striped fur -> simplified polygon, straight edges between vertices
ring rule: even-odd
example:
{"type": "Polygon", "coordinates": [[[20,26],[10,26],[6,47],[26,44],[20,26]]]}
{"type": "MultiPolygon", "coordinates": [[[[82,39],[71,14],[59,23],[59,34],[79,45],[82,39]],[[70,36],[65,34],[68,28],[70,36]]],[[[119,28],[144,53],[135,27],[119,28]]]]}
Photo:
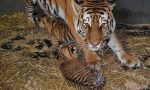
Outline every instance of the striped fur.
{"type": "Polygon", "coordinates": [[[81,12],[82,12],[79,16],[77,27],[78,27],[78,32],[84,39],[86,43],[86,46],[92,50],[95,51],[102,50],[105,45],[106,47],[106,40],[110,38],[111,34],[115,29],[115,20],[112,13],[113,6],[109,3],[104,0],[85,0],[84,5],[83,3],[82,8],[81,12]]]}
{"type": "Polygon", "coordinates": [[[64,61],[65,62],[61,62],[60,67],[60,69],[64,77],[69,85],[74,87],[78,89],[79,90],[102,90],[103,87],[105,82],[104,79],[103,75],[98,71],[90,68],[87,66],[83,60],[79,60],[75,59],[69,60],[65,58],[61,58],[63,57],[61,55],[60,61],[64,61]]]}
{"type": "Polygon", "coordinates": [[[50,48],[55,49],[60,49],[61,51],[65,56],[66,57],[69,59],[77,58],[81,58],[81,54],[79,50],[76,48],[78,47],[76,43],[74,38],[70,32],[70,30],[66,24],[65,25],[64,21],[61,20],[57,21],[48,17],[47,15],[44,15],[40,17],[38,21],[39,26],[46,29],[47,31],[48,29],[49,34],[49,38],[52,44],[52,47],[50,48]]]}
{"type": "Polygon", "coordinates": [[[41,12],[45,14],[50,18],[54,18],[52,19],[58,20],[62,19],[67,24],[70,29],[70,31],[71,33],[78,45],[83,51],[84,52],[88,51],[89,52],[93,52],[89,54],[93,57],[90,57],[89,58],[89,55],[86,55],[88,53],[84,53],[84,56],[88,56],[87,58],[86,59],[87,61],[94,62],[99,59],[99,56],[94,52],[93,51],[101,50],[106,44],[106,42],[110,36],[115,27],[115,21],[113,17],[112,11],[112,7],[113,5],[108,2],[106,1],[108,0],[25,0],[26,9],[29,22],[29,25],[31,25],[31,23],[38,25],[37,21],[39,18],[41,14],[38,10],[40,10],[38,8],[44,12],[41,12]]]}
{"type": "Polygon", "coordinates": [[[111,4],[106,0],[25,0],[26,9],[28,16],[28,21],[32,23],[38,25],[37,22],[38,18],[40,17],[41,13],[47,14],[49,18],[57,19],[60,18],[64,20],[71,30],[71,32],[75,38],[77,42],[82,42],[81,46],[82,45],[84,44],[86,46],[90,49],[94,51],[96,51],[102,49],[102,47],[105,41],[115,29],[115,20],[112,13],[113,5],[111,4]],[[40,13],[40,10],[43,10],[43,12],[40,13]],[[95,37],[92,36],[95,35],[95,37]]]}
{"type": "MultiPolygon", "coordinates": [[[[116,25],[116,23],[112,12],[114,5],[113,1],[114,2],[116,0],[25,0],[26,9],[28,17],[29,22],[33,23],[37,25],[38,24],[38,20],[41,14],[39,13],[39,9],[37,8],[40,8],[44,14],[45,14],[50,18],[54,19],[56,21],[65,23],[67,25],[68,29],[67,29],[73,37],[79,49],[83,51],[83,54],[87,64],[91,65],[91,63],[95,65],[100,58],[95,51],[102,51],[105,46],[109,46],[117,56],[123,65],[125,65],[129,67],[138,67],[141,65],[140,60],[135,57],[128,54],[123,48],[116,36],[114,32],[116,25]]],[[[45,26],[50,28],[55,25],[50,26],[50,25],[45,26]]],[[[56,35],[63,35],[61,32],[61,34],[57,33],[56,35]]],[[[50,31],[49,32],[50,34],[54,34],[50,31]]],[[[58,28],[61,30],[61,28],[57,27],[58,28]]]]}
{"type": "Polygon", "coordinates": [[[74,38],[69,31],[70,29],[63,22],[58,22],[51,19],[46,16],[42,16],[38,22],[41,26],[42,27],[46,28],[49,32],[49,35],[53,45],[53,48],[59,48],[58,58],[57,56],[57,58],[60,65],[60,69],[65,79],[68,84],[69,85],[74,87],[78,89],[79,90],[101,90],[104,84],[104,78],[100,72],[96,70],[94,70],[88,67],[83,58],[82,58],[80,53],[76,46],[77,45],[73,42],[73,44],[66,44],[71,42],[70,41],[74,41],[74,38]],[[62,44],[61,45],[65,45],[64,46],[60,46],[60,44],[59,44],[55,43],[59,40],[66,41],[65,44],[60,43],[62,44]]]}

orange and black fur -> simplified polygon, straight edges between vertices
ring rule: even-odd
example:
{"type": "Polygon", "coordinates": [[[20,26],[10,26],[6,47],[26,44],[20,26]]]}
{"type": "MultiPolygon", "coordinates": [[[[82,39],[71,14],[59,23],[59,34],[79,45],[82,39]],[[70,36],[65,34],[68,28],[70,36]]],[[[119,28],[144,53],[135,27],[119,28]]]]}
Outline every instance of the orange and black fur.
{"type": "MultiPolygon", "coordinates": [[[[33,23],[34,25],[37,21],[39,17],[36,17],[35,8],[37,6],[39,6],[48,17],[53,19],[59,22],[59,20],[64,22],[68,27],[70,31],[71,36],[72,35],[76,42],[79,49],[83,51],[84,57],[86,59],[86,63],[89,64],[96,64],[97,61],[100,57],[94,52],[97,51],[101,51],[104,49],[103,47],[107,46],[111,48],[121,62],[123,64],[129,67],[138,67],[141,65],[140,60],[135,57],[128,54],[123,48],[116,36],[114,30],[115,32],[116,23],[112,12],[114,5],[114,3],[109,0],[25,0],[27,13],[28,15],[29,22],[33,23]]],[[[48,25],[46,27],[52,28],[48,25]]]]}
{"type": "Polygon", "coordinates": [[[64,21],[57,21],[48,17],[47,15],[44,15],[40,17],[38,21],[37,21],[40,27],[45,29],[48,30],[49,38],[52,44],[51,48],[54,49],[59,49],[65,56],[66,57],[69,59],[76,59],[81,58],[81,55],[80,50],[79,50],[74,38],[70,32],[70,30],[66,24],[65,25],[64,21]],[[63,50],[60,49],[64,48],[63,49],[63,50]]]}
{"type": "Polygon", "coordinates": [[[26,9],[29,22],[34,24],[38,23],[36,21],[38,18],[36,14],[38,11],[38,9],[36,9],[37,6],[40,7],[47,16],[56,20],[61,19],[65,22],[70,29],[70,31],[75,40],[79,47],[83,51],[87,64],[96,64],[96,62],[100,57],[94,52],[97,51],[102,51],[104,46],[107,46],[111,48],[117,56],[121,63],[129,67],[138,67],[141,65],[140,60],[135,57],[128,54],[123,48],[116,36],[114,31],[116,26],[116,23],[112,12],[114,5],[114,1],[116,0],[25,0],[26,9]]]}
{"type": "Polygon", "coordinates": [[[49,33],[49,36],[52,42],[52,48],[54,48],[58,49],[57,57],[58,61],[60,67],[59,67],[64,77],[68,84],[78,89],[79,90],[101,90],[104,85],[105,80],[104,79],[103,75],[99,71],[92,69],[89,67],[87,65],[80,51],[76,45],[75,41],[73,36],[71,35],[70,30],[63,22],[58,22],[51,19],[46,16],[41,16],[43,17],[40,17],[38,22],[41,27],[47,29],[49,33]]]}

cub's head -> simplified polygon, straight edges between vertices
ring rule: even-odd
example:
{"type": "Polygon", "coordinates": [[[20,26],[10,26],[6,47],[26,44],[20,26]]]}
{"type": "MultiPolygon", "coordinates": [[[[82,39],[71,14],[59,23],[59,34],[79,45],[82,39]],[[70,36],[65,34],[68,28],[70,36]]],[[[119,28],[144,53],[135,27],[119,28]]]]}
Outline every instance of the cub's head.
{"type": "Polygon", "coordinates": [[[84,41],[86,46],[87,47],[93,51],[97,51],[102,49],[106,44],[106,43],[109,38],[111,34],[114,30],[116,25],[114,17],[112,12],[114,5],[115,7],[114,2],[116,0],[74,0],[77,12],[78,20],[76,22],[76,28],[77,32],[84,41]]]}

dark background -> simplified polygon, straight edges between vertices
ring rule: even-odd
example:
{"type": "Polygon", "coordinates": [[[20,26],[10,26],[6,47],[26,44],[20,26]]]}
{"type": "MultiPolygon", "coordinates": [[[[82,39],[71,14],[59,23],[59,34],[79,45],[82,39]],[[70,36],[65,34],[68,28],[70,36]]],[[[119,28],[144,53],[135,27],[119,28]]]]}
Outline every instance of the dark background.
{"type": "MultiPolygon", "coordinates": [[[[150,24],[150,0],[117,0],[115,11],[115,16],[117,20],[117,23],[134,24],[150,24]]],[[[24,7],[23,0],[0,0],[0,14],[4,14],[13,12],[18,11],[24,11],[24,7]]]]}

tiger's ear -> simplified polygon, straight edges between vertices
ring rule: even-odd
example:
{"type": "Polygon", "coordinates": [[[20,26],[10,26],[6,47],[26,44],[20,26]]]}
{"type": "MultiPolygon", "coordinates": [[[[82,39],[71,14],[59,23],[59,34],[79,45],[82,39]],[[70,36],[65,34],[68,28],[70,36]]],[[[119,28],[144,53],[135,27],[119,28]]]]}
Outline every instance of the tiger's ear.
{"type": "Polygon", "coordinates": [[[76,4],[80,5],[84,3],[84,0],[74,0],[76,4]]]}
{"type": "Polygon", "coordinates": [[[107,2],[111,4],[110,5],[111,10],[113,10],[116,5],[115,2],[117,0],[107,0],[107,2]]]}
{"type": "Polygon", "coordinates": [[[114,4],[116,0],[108,0],[106,1],[110,3],[110,4],[114,4]]]}
{"type": "Polygon", "coordinates": [[[83,3],[84,3],[84,0],[74,0],[74,5],[75,9],[77,12],[81,11],[83,3]]]}
{"type": "Polygon", "coordinates": [[[114,2],[113,5],[112,3],[110,7],[112,11],[116,5],[114,2]]]}

